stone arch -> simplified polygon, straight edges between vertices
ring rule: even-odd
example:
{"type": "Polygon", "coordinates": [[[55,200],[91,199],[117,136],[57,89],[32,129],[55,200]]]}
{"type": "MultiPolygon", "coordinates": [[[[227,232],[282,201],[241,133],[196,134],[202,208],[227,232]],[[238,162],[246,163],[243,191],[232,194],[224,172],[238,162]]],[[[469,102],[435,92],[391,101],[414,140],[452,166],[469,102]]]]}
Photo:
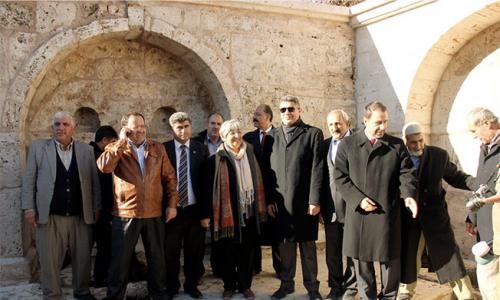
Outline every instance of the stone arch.
{"type": "Polygon", "coordinates": [[[225,115],[231,115],[231,111],[238,111],[240,100],[239,91],[232,79],[230,67],[223,61],[221,54],[185,30],[169,24],[161,20],[150,20],[149,27],[145,28],[143,23],[138,25],[133,23],[128,17],[108,20],[97,20],[87,25],[62,31],[46,41],[35,51],[25,63],[10,85],[0,118],[1,126],[6,129],[19,132],[21,154],[25,151],[26,135],[25,125],[34,94],[50,66],[64,59],[75,50],[78,45],[91,39],[100,37],[132,39],[149,43],[163,49],[179,57],[189,65],[198,76],[214,99],[213,110],[219,110],[225,115]]]}
{"type": "Polygon", "coordinates": [[[430,48],[418,69],[416,73],[411,87],[409,93],[408,103],[406,109],[406,121],[418,121],[423,125],[425,133],[432,134],[432,122],[435,96],[444,73],[450,62],[460,49],[485,29],[500,21],[500,3],[496,2],[483,8],[482,10],[475,12],[450,29],[430,48]]]}

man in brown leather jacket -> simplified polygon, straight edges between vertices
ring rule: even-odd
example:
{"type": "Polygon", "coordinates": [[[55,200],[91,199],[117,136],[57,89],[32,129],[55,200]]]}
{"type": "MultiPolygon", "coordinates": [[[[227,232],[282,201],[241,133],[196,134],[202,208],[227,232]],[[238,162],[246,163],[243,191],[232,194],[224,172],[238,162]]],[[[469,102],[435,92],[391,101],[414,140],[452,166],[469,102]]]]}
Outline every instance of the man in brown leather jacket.
{"type": "Polygon", "coordinates": [[[146,138],[145,118],[139,113],[131,113],[122,119],[122,128],[117,142],[108,145],[97,161],[99,169],[105,173],[113,172],[114,194],[115,202],[113,211],[112,230],[112,259],[108,279],[107,299],[123,299],[126,292],[127,276],[135,246],[140,235],[144,244],[148,266],[148,288],[151,299],[168,299],[166,292],[164,253],[164,233],[165,227],[162,220],[162,205],[163,199],[169,199],[165,213],[167,223],[177,215],[176,209],[179,198],[176,188],[177,183],[176,174],[169,160],[164,147],[161,143],[146,138]]]}

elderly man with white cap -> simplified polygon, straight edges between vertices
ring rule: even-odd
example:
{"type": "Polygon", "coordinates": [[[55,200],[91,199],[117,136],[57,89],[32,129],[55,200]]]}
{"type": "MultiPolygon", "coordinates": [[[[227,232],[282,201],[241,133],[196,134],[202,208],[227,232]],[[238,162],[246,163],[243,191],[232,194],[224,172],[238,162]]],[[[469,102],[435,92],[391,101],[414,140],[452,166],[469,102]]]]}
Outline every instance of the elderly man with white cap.
{"type": "Polygon", "coordinates": [[[475,178],[460,171],[450,158],[446,151],[437,147],[425,145],[421,124],[415,122],[411,122],[404,125],[402,134],[412,161],[417,169],[418,179],[419,216],[414,220],[409,213],[402,212],[402,223],[404,235],[402,240],[401,267],[402,273],[398,299],[411,299],[415,293],[417,282],[417,275],[421,266],[421,256],[425,249],[429,258],[429,268],[436,272],[440,283],[449,283],[458,299],[474,299],[470,280],[466,273],[465,267],[455,240],[445,199],[445,191],[442,186],[443,180],[455,188],[471,190],[474,186],[475,178]]]}

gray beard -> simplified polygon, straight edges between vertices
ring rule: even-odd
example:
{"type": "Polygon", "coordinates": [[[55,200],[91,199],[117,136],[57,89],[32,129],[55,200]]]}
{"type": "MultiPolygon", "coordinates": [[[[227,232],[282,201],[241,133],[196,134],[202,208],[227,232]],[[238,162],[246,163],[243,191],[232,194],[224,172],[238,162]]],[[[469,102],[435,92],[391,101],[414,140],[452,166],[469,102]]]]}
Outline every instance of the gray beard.
{"type": "Polygon", "coordinates": [[[423,150],[422,150],[415,152],[408,149],[408,150],[410,154],[410,155],[418,157],[422,156],[423,152],[423,150]]]}

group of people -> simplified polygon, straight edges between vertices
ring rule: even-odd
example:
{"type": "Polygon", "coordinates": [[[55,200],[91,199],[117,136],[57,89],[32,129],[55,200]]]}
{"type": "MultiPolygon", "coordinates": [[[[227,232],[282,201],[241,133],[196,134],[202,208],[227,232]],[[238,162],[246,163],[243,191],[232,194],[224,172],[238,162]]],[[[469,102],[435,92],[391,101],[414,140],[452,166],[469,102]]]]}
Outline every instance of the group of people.
{"type": "MultiPolygon", "coordinates": [[[[225,121],[221,114],[215,113],[209,116],[206,130],[194,137],[191,118],[186,112],[176,112],[168,118],[175,139],[163,144],[148,138],[144,115],[133,112],[123,117],[119,134],[110,126],[99,127],[90,146],[73,139],[76,123],[68,112],[57,112],[52,119],[53,138],[33,142],[30,148],[22,185],[22,207],[25,219],[36,231],[37,249],[40,255],[41,283],[44,299],[62,299],[60,269],[67,250],[72,258],[73,292],[76,299],[95,299],[89,290],[92,246],[96,242],[97,250],[93,274],[94,286],[107,286],[107,299],[124,299],[139,236],[144,246],[147,263],[147,285],[150,298],[170,300],[180,291],[181,249],[184,253],[182,290],[196,300],[204,297],[198,287],[205,270],[203,262],[206,232],[211,236],[211,261],[213,273],[223,279],[222,299],[229,300],[238,291],[248,300],[256,298],[252,288],[252,276],[261,269],[261,243],[272,246],[273,266],[281,285],[270,297],[276,300],[294,292],[297,252],[298,247],[302,267],[303,283],[311,300],[323,299],[319,292],[317,251],[318,223],[323,221],[326,237],[326,261],[330,291],[326,299],[353,299],[357,294],[362,299],[411,299],[414,295],[423,252],[427,254],[430,266],[442,284],[449,282],[458,299],[475,299],[450,222],[442,180],[454,187],[474,191],[483,183],[489,187],[482,200],[484,205],[467,217],[467,231],[478,240],[493,244],[494,224],[492,213],[498,214],[498,183],[500,156],[500,122],[492,112],[483,108],[474,109],[468,116],[469,130],[482,141],[478,172],[475,178],[459,170],[445,150],[427,145],[421,125],[413,121],[403,126],[402,139],[386,134],[389,119],[387,107],[377,100],[365,106],[362,129],[353,131],[351,117],[340,108],[329,112],[326,119],[331,138],[325,139],[320,129],[307,124],[301,118],[302,109],[296,96],[285,96],[279,101],[280,126],[273,127],[273,109],[267,104],[258,105],[253,116],[254,130],[243,135],[243,123],[234,119],[225,121]],[[381,290],[377,293],[374,262],[380,262],[381,290]]],[[[493,249],[478,261],[477,276],[483,299],[499,299],[498,277],[500,242],[494,241],[493,249]]],[[[500,234],[499,221],[495,222],[495,234],[500,234]]]]}

